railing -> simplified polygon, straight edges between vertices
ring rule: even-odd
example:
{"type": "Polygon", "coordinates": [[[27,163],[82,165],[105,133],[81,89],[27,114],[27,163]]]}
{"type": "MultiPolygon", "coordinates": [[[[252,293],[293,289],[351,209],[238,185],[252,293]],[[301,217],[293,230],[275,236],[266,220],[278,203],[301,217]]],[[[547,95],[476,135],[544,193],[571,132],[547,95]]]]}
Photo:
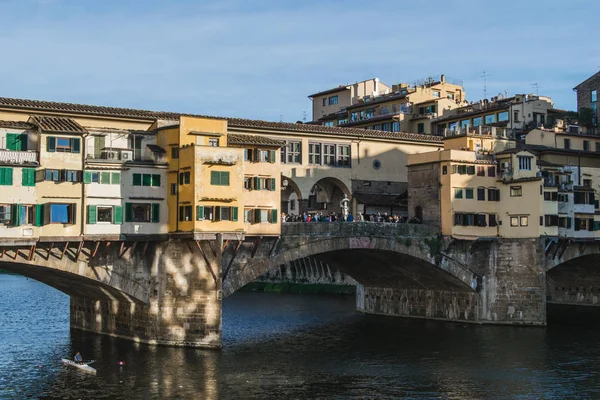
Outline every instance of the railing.
{"type": "Polygon", "coordinates": [[[306,235],[323,236],[429,236],[441,233],[440,228],[433,225],[405,223],[353,222],[283,222],[281,232],[281,236],[302,236],[306,235]]]}
{"type": "Polygon", "coordinates": [[[443,133],[444,137],[448,137],[464,135],[468,134],[477,135],[483,135],[500,138],[511,138],[511,130],[504,128],[495,127],[489,126],[477,126],[473,127],[469,125],[464,127],[457,127],[453,129],[445,128],[443,133]]]}
{"type": "Polygon", "coordinates": [[[24,151],[4,150],[0,150],[0,162],[8,163],[12,164],[31,163],[38,163],[38,152],[34,151],[24,151]]]}

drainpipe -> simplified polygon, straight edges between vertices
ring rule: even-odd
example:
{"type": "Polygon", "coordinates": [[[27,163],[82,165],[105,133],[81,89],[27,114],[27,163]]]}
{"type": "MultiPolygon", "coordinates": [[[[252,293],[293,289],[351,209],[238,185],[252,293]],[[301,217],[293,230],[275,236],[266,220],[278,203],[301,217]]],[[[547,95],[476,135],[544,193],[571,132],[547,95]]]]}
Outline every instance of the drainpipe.
{"type": "Polygon", "coordinates": [[[81,224],[80,235],[84,237],[85,229],[85,219],[86,189],[84,181],[84,175],[86,158],[87,142],[88,133],[84,133],[82,136],[82,146],[81,150],[82,158],[82,173],[81,180],[82,189],[81,210],[81,224]]]}

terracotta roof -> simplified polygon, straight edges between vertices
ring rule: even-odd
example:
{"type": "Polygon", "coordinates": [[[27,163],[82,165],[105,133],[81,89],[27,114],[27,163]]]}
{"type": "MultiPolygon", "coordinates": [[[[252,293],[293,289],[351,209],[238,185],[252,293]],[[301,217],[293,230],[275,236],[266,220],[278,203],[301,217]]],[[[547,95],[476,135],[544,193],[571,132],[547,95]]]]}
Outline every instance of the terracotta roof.
{"type": "MultiPolygon", "coordinates": [[[[508,110],[511,104],[504,99],[501,103],[493,105],[488,105],[488,107],[483,109],[478,109],[470,111],[459,113],[459,112],[443,117],[441,117],[433,121],[434,123],[443,122],[456,119],[459,120],[467,117],[471,117],[475,115],[483,114],[504,109],[508,110]]],[[[460,110],[460,108],[452,110],[453,111],[460,110]]],[[[464,107],[469,107],[468,105],[464,107]]]]}
{"type": "Polygon", "coordinates": [[[10,108],[54,112],[66,112],[76,114],[91,114],[104,116],[137,118],[152,121],[156,119],[179,119],[180,115],[186,116],[228,120],[228,126],[242,128],[254,128],[317,133],[337,134],[341,136],[389,139],[393,139],[426,142],[441,142],[441,138],[437,136],[411,133],[378,131],[355,128],[340,128],[296,123],[276,122],[211,116],[196,114],[188,114],[169,112],[99,106],[43,101],[8,98],[0,97],[0,108],[10,108]]]}
{"type": "Polygon", "coordinates": [[[6,121],[0,120],[0,128],[6,128],[21,129],[25,130],[27,129],[31,129],[35,126],[26,122],[18,121],[6,121]]]}
{"type": "Polygon", "coordinates": [[[43,116],[34,115],[29,119],[43,131],[47,132],[66,133],[86,133],[87,131],[80,125],[76,122],[70,118],[65,117],[43,116]]]}
{"type": "Polygon", "coordinates": [[[259,145],[277,147],[281,147],[285,145],[285,142],[268,138],[263,136],[254,135],[234,134],[228,134],[227,138],[228,140],[228,145],[259,145]]]}

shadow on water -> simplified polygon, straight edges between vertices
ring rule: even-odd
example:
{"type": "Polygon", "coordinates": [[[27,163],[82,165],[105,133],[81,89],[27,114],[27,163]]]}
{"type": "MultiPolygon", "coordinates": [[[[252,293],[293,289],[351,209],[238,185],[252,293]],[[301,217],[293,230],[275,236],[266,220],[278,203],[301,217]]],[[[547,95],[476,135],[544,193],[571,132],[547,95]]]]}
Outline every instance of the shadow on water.
{"type": "Polygon", "coordinates": [[[544,328],[469,325],[364,315],[354,312],[354,299],[346,297],[251,293],[237,293],[223,301],[223,351],[154,347],[68,329],[68,297],[36,282],[13,276],[0,276],[0,398],[89,399],[178,399],[323,398],[443,398],[454,399],[531,398],[564,399],[600,397],[600,342],[595,328],[555,326],[544,328]],[[96,359],[97,376],[90,376],[59,364],[60,357],[71,356],[77,349],[87,358],[96,359]]]}

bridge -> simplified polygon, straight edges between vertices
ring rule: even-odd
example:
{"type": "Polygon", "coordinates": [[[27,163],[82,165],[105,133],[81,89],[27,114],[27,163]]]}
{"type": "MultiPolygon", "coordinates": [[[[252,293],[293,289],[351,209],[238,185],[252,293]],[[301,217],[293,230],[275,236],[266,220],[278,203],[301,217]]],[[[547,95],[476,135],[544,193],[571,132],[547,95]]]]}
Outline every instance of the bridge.
{"type": "Polygon", "coordinates": [[[417,224],[364,223],[283,223],[281,237],[241,237],[237,240],[188,240],[172,238],[166,241],[106,241],[34,242],[27,245],[2,242],[0,249],[0,268],[15,272],[49,285],[71,296],[71,327],[145,343],[197,347],[221,347],[221,300],[268,271],[295,260],[320,261],[353,277],[357,282],[357,310],[365,313],[480,323],[545,325],[547,303],[596,305],[600,296],[600,274],[597,270],[600,248],[593,242],[556,241],[543,239],[510,239],[462,241],[440,236],[436,227],[417,224]]]}

